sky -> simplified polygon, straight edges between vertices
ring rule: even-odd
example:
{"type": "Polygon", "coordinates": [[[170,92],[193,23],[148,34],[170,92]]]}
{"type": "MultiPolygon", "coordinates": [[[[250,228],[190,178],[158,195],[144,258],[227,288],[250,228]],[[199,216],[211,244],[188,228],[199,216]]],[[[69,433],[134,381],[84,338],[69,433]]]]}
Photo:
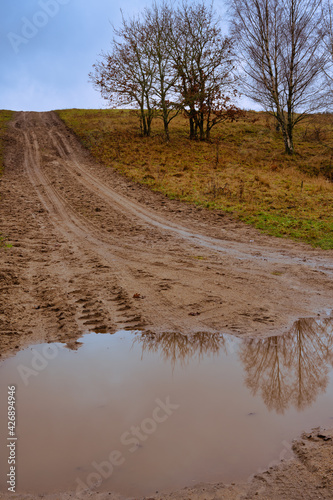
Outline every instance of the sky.
{"type": "MultiPolygon", "coordinates": [[[[0,61],[1,65],[0,80],[0,109],[9,109],[17,111],[46,111],[54,109],[77,108],[105,108],[108,104],[93,87],[87,78],[101,51],[110,49],[113,34],[112,25],[119,27],[121,20],[121,9],[126,17],[138,14],[147,5],[151,5],[151,0],[2,0],[0,24],[0,61]]],[[[215,0],[215,9],[224,17],[225,7],[222,0],[215,0]]]]}

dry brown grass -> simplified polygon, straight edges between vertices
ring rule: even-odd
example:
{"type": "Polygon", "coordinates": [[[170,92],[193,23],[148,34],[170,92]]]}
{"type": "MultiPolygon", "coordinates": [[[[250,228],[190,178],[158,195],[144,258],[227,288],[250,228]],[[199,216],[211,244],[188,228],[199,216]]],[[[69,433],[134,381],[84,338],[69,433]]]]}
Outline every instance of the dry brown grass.
{"type": "Polygon", "coordinates": [[[3,169],[3,150],[4,146],[3,141],[6,131],[8,123],[12,117],[13,116],[13,112],[12,111],[4,110],[0,110],[0,175],[2,175],[3,169]]]}
{"type": "Polygon", "coordinates": [[[285,156],[281,135],[276,130],[273,118],[265,113],[249,112],[238,122],[222,124],[212,132],[212,142],[189,141],[187,121],[179,115],[171,124],[171,142],[165,143],[163,136],[162,123],[156,119],[151,138],[140,137],[136,112],[127,110],[64,110],[57,113],[91,152],[98,161],[109,167],[113,167],[135,181],[146,184],[154,190],[160,191],[172,198],[176,198],[212,209],[216,208],[231,212],[236,216],[271,234],[299,239],[324,248],[333,248],[333,127],[333,116],[327,114],[312,116],[300,124],[295,134],[296,156],[285,156]]]}
{"type": "MultiPolygon", "coordinates": [[[[4,140],[5,135],[8,123],[12,117],[13,116],[13,112],[12,111],[4,110],[0,110],[0,178],[3,173],[3,167],[4,169],[3,162],[4,140]]],[[[12,246],[5,242],[5,238],[1,232],[0,235],[0,248],[9,248],[12,246]]]]}

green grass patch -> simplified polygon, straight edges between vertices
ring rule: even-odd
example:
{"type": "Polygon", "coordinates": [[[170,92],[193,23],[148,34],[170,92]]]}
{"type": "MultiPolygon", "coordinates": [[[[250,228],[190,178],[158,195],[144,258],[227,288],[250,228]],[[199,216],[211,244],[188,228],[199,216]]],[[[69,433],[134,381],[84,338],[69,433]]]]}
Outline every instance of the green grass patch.
{"type": "Polygon", "coordinates": [[[164,141],[162,123],[158,120],[154,120],[152,138],[140,137],[137,112],[129,110],[58,110],[58,115],[75,133],[83,145],[88,148],[97,161],[108,167],[112,167],[136,182],[144,184],[152,189],[163,193],[172,199],[178,199],[210,209],[223,210],[271,235],[299,240],[324,249],[333,249],[333,116],[328,114],[313,115],[299,125],[295,133],[296,154],[292,157],[285,155],[282,137],[276,130],[273,118],[262,112],[247,112],[244,118],[234,123],[224,123],[213,129],[211,142],[189,141],[188,136],[188,124],[184,117],[178,116],[171,124],[170,131],[171,139],[168,143],[164,141]]]}
{"type": "Polygon", "coordinates": [[[296,240],[302,240],[324,249],[333,249],[333,220],[327,221],[322,221],[314,219],[301,219],[286,215],[281,215],[261,212],[253,215],[240,215],[241,220],[254,225],[257,228],[268,234],[278,237],[289,237],[296,240]]]}
{"type": "Polygon", "coordinates": [[[1,232],[0,234],[0,249],[3,248],[12,248],[12,245],[8,243],[6,243],[5,237],[1,235],[1,232]]]}

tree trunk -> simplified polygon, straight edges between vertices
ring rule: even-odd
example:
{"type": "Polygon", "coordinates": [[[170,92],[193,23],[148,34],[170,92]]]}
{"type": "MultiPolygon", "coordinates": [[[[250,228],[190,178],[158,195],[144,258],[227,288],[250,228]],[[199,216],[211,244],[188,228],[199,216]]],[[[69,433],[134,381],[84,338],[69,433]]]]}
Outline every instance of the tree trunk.
{"type": "Polygon", "coordinates": [[[163,121],[164,127],[164,131],[165,139],[168,143],[170,140],[169,129],[168,110],[163,98],[162,103],[163,121]]]}
{"type": "Polygon", "coordinates": [[[143,136],[147,136],[147,123],[145,113],[143,109],[141,109],[140,120],[140,125],[141,133],[143,136]]]}
{"type": "Polygon", "coordinates": [[[170,141],[169,126],[168,120],[167,118],[165,119],[164,117],[164,129],[165,139],[168,143],[170,141]]]}
{"type": "MultiPolygon", "coordinates": [[[[165,94],[162,89],[161,92],[161,102],[162,114],[164,129],[164,130],[165,139],[168,143],[170,139],[169,130],[168,110],[168,108],[165,99],[165,94]]],[[[161,84],[163,87],[163,82],[164,80],[163,79],[161,84]]]]}
{"type": "Polygon", "coordinates": [[[149,114],[147,118],[147,137],[150,137],[151,133],[151,124],[153,119],[153,115],[149,110],[149,114]]]}
{"type": "Polygon", "coordinates": [[[278,115],[276,115],[277,122],[282,133],[283,138],[285,147],[285,153],[289,155],[293,155],[295,151],[294,149],[293,140],[293,127],[291,123],[290,122],[289,116],[288,114],[288,119],[283,113],[283,112],[278,115]]]}
{"type": "Polygon", "coordinates": [[[194,120],[192,116],[189,117],[190,133],[190,139],[192,140],[196,139],[196,136],[197,134],[194,120]]]}
{"type": "Polygon", "coordinates": [[[285,146],[285,150],[286,154],[291,155],[295,154],[294,153],[293,139],[292,135],[292,131],[289,131],[284,129],[283,132],[283,137],[285,146]]]}
{"type": "Polygon", "coordinates": [[[204,141],[205,139],[204,122],[202,117],[200,117],[198,125],[199,127],[199,131],[200,133],[199,138],[200,136],[200,141],[204,141]]]}

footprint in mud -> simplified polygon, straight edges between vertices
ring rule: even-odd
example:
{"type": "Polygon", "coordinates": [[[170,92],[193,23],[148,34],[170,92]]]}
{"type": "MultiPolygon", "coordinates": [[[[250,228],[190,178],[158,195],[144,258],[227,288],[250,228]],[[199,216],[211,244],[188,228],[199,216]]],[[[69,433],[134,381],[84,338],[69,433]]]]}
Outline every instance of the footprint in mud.
{"type": "Polygon", "coordinates": [[[159,290],[166,290],[171,289],[171,285],[170,285],[166,283],[163,283],[159,285],[159,290]]]}
{"type": "Polygon", "coordinates": [[[150,273],[146,271],[139,269],[137,269],[136,274],[139,277],[153,278],[153,275],[150,273]]]}

